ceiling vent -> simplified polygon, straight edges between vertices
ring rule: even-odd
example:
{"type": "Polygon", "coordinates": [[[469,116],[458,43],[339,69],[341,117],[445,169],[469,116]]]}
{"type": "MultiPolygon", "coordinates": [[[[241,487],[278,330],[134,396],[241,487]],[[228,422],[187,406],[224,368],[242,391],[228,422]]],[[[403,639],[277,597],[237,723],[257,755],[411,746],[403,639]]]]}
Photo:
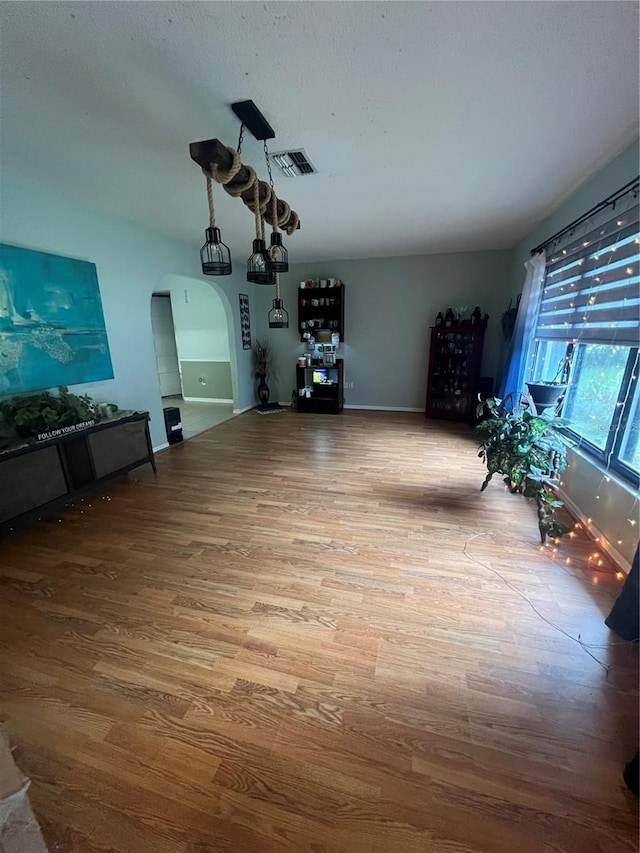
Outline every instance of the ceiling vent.
{"type": "Polygon", "coordinates": [[[305,151],[302,149],[287,151],[277,152],[270,155],[271,160],[277,165],[285,176],[290,177],[297,177],[317,173],[318,171],[308,158],[305,151]]]}

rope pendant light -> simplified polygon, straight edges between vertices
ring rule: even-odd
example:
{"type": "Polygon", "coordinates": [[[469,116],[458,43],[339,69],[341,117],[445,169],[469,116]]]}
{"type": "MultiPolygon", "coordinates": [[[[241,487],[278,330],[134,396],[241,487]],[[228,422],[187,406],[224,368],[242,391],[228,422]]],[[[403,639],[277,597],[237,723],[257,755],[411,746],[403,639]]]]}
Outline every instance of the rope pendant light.
{"type": "Polygon", "coordinates": [[[253,208],[255,219],[256,237],[253,241],[253,248],[251,256],[247,259],[247,281],[258,284],[271,285],[275,283],[274,274],[264,240],[264,224],[262,214],[271,196],[270,192],[265,200],[261,209],[259,194],[259,182],[254,170],[248,167],[253,174],[253,208]]]}
{"type": "Polygon", "coordinates": [[[263,145],[265,158],[272,195],[272,231],[270,239],[270,247],[269,251],[272,267],[275,273],[287,272],[289,268],[287,250],[282,243],[282,239],[279,229],[280,224],[288,222],[291,213],[290,206],[284,201],[285,210],[279,222],[277,207],[277,199],[275,195],[273,179],[266,140],[264,140],[263,145]]]}
{"type": "MultiPolygon", "coordinates": [[[[205,172],[209,213],[209,226],[205,231],[205,242],[200,251],[202,271],[204,275],[221,276],[231,275],[232,271],[230,251],[227,245],[222,242],[220,231],[215,222],[215,213],[211,175],[205,172]]],[[[240,155],[236,153],[231,166],[226,172],[221,172],[215,164],[210,164],[210,172],[217,181],[223,184],[227,183],[233,179],[241,167],[240,155]]]]}
{"type": "MultiPolygon", "coordinates": [[[[276,293],[273,302],[273,306],[268,315],[269,328],[289,328],[289,315],[285,308],[282,300],[280,294],[279,268],[273,260],[274,255],[273,240],[276,225],[272,234],[272,245],[270,250],[275,279],[276,293]]],[[[278,223],[277,208],[277,199],[274,191],[272,194],[272,214],[274,223],[278,223]]],[[[284,271],[288,270],[288,263],[287,263],[284,271]]],[[[284,251],[286,260],[286,249],[282,247],[284,251]]],[[[278,238],[281,235],[277,234],[278,238]]]]}

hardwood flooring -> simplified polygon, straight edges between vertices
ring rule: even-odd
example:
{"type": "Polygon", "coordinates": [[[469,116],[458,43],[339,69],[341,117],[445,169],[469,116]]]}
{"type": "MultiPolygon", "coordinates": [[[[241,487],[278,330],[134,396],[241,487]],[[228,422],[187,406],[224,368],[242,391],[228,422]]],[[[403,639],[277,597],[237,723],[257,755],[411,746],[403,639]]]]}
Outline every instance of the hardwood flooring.
{"type": "Polygon", "coordinates": [[[534,507],[495,484],[480,495],[483,470],[468,428],[425,421],[421,415],[344,412],[340,417],[286,413],[263,418],[250,411],[158,456],[158,476],[143,468],[76,506],[0,543],[0,718],[14,746],[17,763],[32,780],[30,798],[52,853],[529,853],[620,853],[637,850],[637,802],[623,786],[621,771],[638,747],[638,649],[610,633],[602,622],[621,586],[606,561],[598,573],[588,568],[594,548],[579,529],[557,549],[539,550],[534,507]],[[604,667],[548,622],[585,642],[604,667]]]}

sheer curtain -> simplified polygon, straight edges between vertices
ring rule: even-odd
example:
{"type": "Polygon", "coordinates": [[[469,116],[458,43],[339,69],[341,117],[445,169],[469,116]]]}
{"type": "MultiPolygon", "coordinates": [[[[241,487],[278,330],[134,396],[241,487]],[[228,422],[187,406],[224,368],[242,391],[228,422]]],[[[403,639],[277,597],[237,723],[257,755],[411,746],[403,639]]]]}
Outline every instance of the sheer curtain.
{"type": "Polygon", "coordinates": [[[545,252],[541,252],[528,259],[525,263],[526,274],[519,306],[513,335],[511,339],[507,370],[498,391],[498,396],[504,398],[508,393],[523,390],[526,366],[528,357],[532,349],[533,337],[543,289],[546,260],[545,252]]]}

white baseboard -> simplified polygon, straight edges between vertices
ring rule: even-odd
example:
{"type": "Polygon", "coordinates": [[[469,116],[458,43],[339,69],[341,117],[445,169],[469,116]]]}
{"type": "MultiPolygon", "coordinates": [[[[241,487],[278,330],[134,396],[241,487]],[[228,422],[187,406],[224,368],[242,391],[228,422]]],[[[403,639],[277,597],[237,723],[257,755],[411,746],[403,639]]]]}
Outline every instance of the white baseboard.
{"type": "Polygon", "coordinates": [[[631,567],[631,563],[610,543],[593,522],[589,523],[588,519],[570,497],[564,493],[562,489],[558,487],[556,491],[559,497],[564,503],[571,514],[577,518],[590,536],[596,541],[598,546],[608,554],[611,559],[625,574],[629,574],[631,567]]]}
{"type": "Polygon", "coordinates": [[[250,410],[256,407],[257,404],[253,404],[242,408],[234,408],[233,410],[233,414],[241,414],[250,410]]]}
{"type": "Polygon", "coordinates": [[[168,442],[164,442],[158,446],[153,448],[154,453],[157,453],[169,447],[170,446],[168,442]]]}
{"type": "Polygon", "coordinates": [[[389,406],[358,405],[357,405],[345,404],[344,408],[347,409],[362,410],[385,411],[409,412],[424,413],[424,408],[403,407],[389,406]]]}
{"type": "Polygon", "coordinates": [[[233,399],[223,398],[217,398],[195,397],[183,397],[184,402],[195,402],[210,403],[233,404],[233,399]]]}

